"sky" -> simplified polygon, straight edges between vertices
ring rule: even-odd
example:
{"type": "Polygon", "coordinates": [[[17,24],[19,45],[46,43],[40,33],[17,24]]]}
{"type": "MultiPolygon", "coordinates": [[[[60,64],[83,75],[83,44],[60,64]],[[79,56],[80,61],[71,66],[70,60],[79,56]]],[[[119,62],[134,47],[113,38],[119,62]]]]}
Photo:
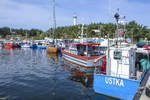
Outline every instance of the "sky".
{"type": "MultiPolygon", "coordinates": [[[[110,22],[115,23],[115,21],[112,17],[115,13],[117,8],[119,8],[119,12],[121,16],[126,16],[126,19],[123,19],[127,22],[134,20],[138,23],[148,27],[149,29],[150,27],[150,10],[150,0],[55,0],[56,16],[56,26],[64,26],[73,25],[73,15],[76,14],[77,16],[77,23],[80,24],[87,24],[100,22],[104,23],[108,23],[110,22]]],[[[21,28],[26,29],[37,28],[45,31],[52,27],[53,23],[52,0],[0,0],[0,27],[9,26],[7,27],[16,28],[21,28]]]]}

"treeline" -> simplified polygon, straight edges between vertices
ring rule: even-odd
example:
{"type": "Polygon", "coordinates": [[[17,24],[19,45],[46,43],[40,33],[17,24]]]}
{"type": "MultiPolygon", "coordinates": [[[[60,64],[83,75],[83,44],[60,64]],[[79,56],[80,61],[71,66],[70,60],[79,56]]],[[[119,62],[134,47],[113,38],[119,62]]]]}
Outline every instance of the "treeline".
{"type": "MultiPolygon", "coordinates": [[[[11,29],[8,27],[4,27],[0,28],[0,35],[2,38],[6,38],[9,35],[18,35],[24,38],[26,37],[36,39],[44,39],[44,37],[57,38],[78,38],[81,34],[81,29],[82,25],[78,25],[74,26],[69,26],[61,27],[57,27],[55,34],[53,34],[53,29],[51,28],[45,32],[39,29],[30,29],[32,30],[24,29],[11,29]]],[[[112,23],[92,23],[88,25],[84,25],[84,37],[104,37],[108,35],[108,32],[111,39],[112,37],[113,39],[116,29],[116,25],[112,23]],[[100,32],[96,32],[92,31],[95,29],[100,30],[100,32]]],[[[123,29],[123,28],[127,29],[124,31],[126,32],[125,37],[128,38],[132,38],[135,40],[133,41],[137,41],[141,38],[147,38],[147,40],[150,40],[150,29],[149,29],[145,26],[139,24],[134,21],[132,21],[125,25],[120,25],[122,26],[118,27],[123,29]]]]}
{"type": "Polygon", "coordinates": [[[4,27],[0,28],[0,35],[2,38],[6,38],[12,36],[18,36],[23,38],[27,38],[25,37],[30,38],[40,39],[44,37],[43,35],[45,34],[42,30],[36,29],[30,29],[32,30],[25,29],[19,28],[21,29],[16,29],[7,27],[4,27]]]}

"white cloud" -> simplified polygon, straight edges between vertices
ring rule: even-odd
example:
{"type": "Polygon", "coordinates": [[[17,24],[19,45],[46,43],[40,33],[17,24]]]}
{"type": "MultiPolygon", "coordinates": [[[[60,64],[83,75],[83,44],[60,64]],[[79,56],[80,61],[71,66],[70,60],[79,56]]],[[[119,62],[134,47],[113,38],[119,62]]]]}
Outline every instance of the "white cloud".
{"type": "MultiPolygon", "coordinates": [[[[78,0],[56,0],[56,16],[57,26],[59,26],[72,25],[73,23],[73,13],[76,12],[78,16],[78,23],[84,23],[86,24],[92,22],[100,22],[98,21],[105,22],[115,22],[110,18],[111,14],[109,13],[114,12],[115,12],[117,8],[120,8],[120,11],[121,15],[126,15],[128,21],[133,20],[135,20],[141,24],[145,25],[150,26],[148,21],[150,16],[149,12],[148,14],[150,7],[150,3],[131,2],[128,0],[78,0]]],[[[52,0],[48,0],[45,2],[40,4],[39,0],[38,4],[31,2],[33,3],[27,3],[19,1],[19,2],[15,0],[1,0],[0,3],[0,27],[6,26],[20,28],[37,28],[47,30],[48,28],[52,26],[52,0]]]]}
{"type": "Polygon", "coordinates": [[[11,0],[2,0],[0,3],[0,16],[1,14],[0,21],[1,25],[5,25],[13,27],[16,26],[18,27],[19,25],[27,27],[32,27],[39,28],[44,25],[44,26],[48,25],[48,20],[50,15],[48,14],[48,10],[46,10],[34,5],[24,4],[20,4],[22,3],[15,2],[11,0]]]}
{"type": "MultiPolygon", "coordinates": [[[[52,10],[50,8],[52,7],[50,7],[46,9],[38,5],[28,4],[23,3],[15,2],[12,0],[2,0],[0,3],[0,24],[1,22],[0,27],[1,27],[5,25],[11,27],[17,27],[22,28],[20,27],[29,28],[37,28],[48,29],[52,23],[51,20],[52,22],[52,10]]],[[[64,18],[65,22],[66,17],[64,17],[65,15],[58,13],[59,17],[60,15],[62,20],[64,18]]]]}

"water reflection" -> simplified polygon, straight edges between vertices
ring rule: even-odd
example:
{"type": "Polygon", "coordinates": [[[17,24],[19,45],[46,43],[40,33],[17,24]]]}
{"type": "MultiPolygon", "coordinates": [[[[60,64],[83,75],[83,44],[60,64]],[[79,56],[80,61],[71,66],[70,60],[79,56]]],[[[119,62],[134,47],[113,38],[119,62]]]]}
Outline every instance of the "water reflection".
{"type": "MultiPolygon", "coordinates": [[[[23,48],[19,49],[14,49],[10,50],[4,49],[0,49],[0,98],[6,97],[10,100],[94,100],[94,92],[90,85],[89,86],[84,85],[84,81],[86,80],[81,77],[85,74],[81,73],[74,69],[70,69],[70,66],[64,66],[64,63],[62,59],[63,58],[58,55],[54,54],[50,54],[50,55],[46,53],[46,50],[33,49],[27,48],[23,48]]],[[[86,84],[91,84],[90,82],[86,84]]]]}
{"type": "Polygon", "coordinates": [[[81,66],[76,65],[64,60],[64,66],[70,73],[70,79],[76,82],[78,82],[84,85],[86,88],[91,89],[91,93],[93,93],[94,94],[93,99],[94,100],[113,100],[115,99],[111,98],[101,95],[97,94],[94,93],[93,86],[93,73],[88,73],[85,71],[80,70],[79,66],[80,67],[81,66]]]}
{"type": "Polygon", "coordinates": [[[74,64],[71,64],[71,63],[64,60],[63,64],[64,62],[64,66],[70,73],[70,79],[74,81],[82,83],[85,87],[88,87],[92,88],[93,80],[93,74],[90,74],[84,71],[82,71],[78,68],[81,67],[74,64]]]}
{"type": "Polygon", "coordinates": [[[47,51],[47,56],[53,59],[57,59],[57,53],[48,53],[47,51]]]}

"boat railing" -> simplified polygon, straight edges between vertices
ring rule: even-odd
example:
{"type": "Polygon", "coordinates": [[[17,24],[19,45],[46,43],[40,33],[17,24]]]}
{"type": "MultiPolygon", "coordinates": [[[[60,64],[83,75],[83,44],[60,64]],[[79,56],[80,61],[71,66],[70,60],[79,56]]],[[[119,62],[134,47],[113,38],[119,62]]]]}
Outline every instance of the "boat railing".
{"type": "Polygon", "coordinates": [[[112,73],[110,72],[112,71],[108,72],[101,70],[102,67],[101,66],[99,67],[96,66],[96,64],[101,58],[102,57],[98,58],[94,61],[95,67],[94,73],[95,72],[97,74],[103,74],[107,75],[116,76],[122,78],[132,79],[136,80],[140,80],[143,73],[138,73],[140,74],[136,73],[135,75],[133,74],[128,75],[117,73],[119,74],[115,73],[112,73]],[[107,73],[111,73],[112,74],[109,74],[107,73]]]}
{"type": "Polygon", "coordinates": [[[106,56],[103,56],[105,55],[101,56],[93,61],[95,62],[93,63],[96,63],[100,60],[106,56]]]}
{"type": "MultiPolygon", "coordinates": [[[[141,80],[139,79],[138,79],[136,75],[130,75],[129,78],[127,78],[128,76],[129,75],[121,74],[117,74],[115,75],[110,75],[112,76],[116,76],[120,78],[135,79],[133,80],[141,80]],[[125,77],[123,77],[123,76],[124,76],[125,77]]],[[[107,75],[107,72],[103,71],[102,72],[99,68],[95,68],[95,71],[93,71],[97,74],[103,74],[107,75]]]]}

